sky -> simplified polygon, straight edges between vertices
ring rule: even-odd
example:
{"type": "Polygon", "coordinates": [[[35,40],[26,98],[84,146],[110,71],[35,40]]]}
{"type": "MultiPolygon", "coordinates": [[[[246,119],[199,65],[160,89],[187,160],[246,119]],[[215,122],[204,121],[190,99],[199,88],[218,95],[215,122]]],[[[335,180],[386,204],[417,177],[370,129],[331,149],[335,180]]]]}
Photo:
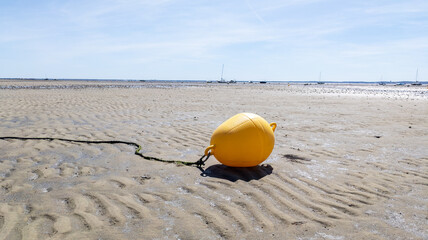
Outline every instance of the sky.
{"type": "Polygon", "coordinates": [[[224,63],[224,79],[247,80],[317,81],[321,75],[321,81],[415,81],[417,68],[419,81],[428,81],[428,0],[224,0],[90,0],[0,0],[0,78],[60,78],[115,79],[204,80],[219,80],[224,63]]]}

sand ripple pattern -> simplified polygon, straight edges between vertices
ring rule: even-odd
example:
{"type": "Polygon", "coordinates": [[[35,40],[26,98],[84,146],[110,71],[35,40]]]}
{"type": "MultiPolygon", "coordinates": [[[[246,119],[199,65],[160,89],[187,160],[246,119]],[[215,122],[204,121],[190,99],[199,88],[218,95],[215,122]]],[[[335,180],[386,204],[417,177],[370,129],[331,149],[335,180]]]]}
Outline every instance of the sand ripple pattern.
{"type": "Polygon", "coordinates": [[[97,145],[41,141],[0,140],[0,239],[284,239],[383,239],[391,238],[424,239],[428,238],[426,214],[428,183],[427,127],[424,119],[428,111],[426,102],[396,100],[398,104],[384,108],[389,103],[369,98],[356,99],[352,97],[341,99],[326,94],[315,97],[284,93],[275,89],[245,88],[238,86],[168,88],[70,89],[49,90],[37,89],[1,90],[0,123],[1,135],[29,137],[53,137],[98,140],[128,140],[142,143],[144,154],[170,159],[196,161],[209,142],[211,132],[226,118],[238,112],[255,112],[278,124],[275,149],[268,161],[258,167],[238,169],[224,166],[211,159],[202,174],[198,169],[143,160],[133,154],[135,148],[124,145],[97,145]]]}

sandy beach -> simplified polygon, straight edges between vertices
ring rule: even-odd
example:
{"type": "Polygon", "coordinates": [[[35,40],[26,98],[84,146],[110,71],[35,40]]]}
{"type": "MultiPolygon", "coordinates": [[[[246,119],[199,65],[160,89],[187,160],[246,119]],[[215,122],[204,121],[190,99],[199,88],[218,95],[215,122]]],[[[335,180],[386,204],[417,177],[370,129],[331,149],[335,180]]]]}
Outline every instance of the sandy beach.
{"type": "Polygon", "coordinates": [[[428,90],[426,86],[331,85],[275,84],[224,84],[156,82],[29,81],[28,81],[0,80],[0,137],[46,137],[82,140],[130,141],[142,144],[142,154],[164,159],[194,162],[198,160],[209,143],[212,132],[224,121],[237,113],[253,112],[278,125],[275,134],[275,146],[271,155],[262,165],[251,168],[232,168],[222,165],[213,157],[208,160],[202,173],[198,168],[146,160],[134,154],[135,148],[124,144],[91,144],[38,140],[0,140],[0,239],[332,239],[428,239],[428,90]]]}

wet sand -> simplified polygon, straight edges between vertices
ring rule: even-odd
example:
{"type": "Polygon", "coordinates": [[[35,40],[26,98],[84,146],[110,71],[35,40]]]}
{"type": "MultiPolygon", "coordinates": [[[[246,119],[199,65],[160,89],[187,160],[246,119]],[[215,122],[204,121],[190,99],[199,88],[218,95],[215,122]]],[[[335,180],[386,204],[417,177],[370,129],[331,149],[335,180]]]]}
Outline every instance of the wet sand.
{"type": "Polygon", "coordinates": [[[241,112],[253,112],[277,124],[275,148],[268,160],[258,167],[240,169],[223,166],[213,158],[209,159],[203,173],[198,168],[148,161],[134,154],[135,148],[124,144],[91,144],[49,141],[0,140],[0,239],[428,239],[428,91],[426,87],[347,85],[226,84],[187,83],[26,81],[1,80],[0,85],[0,136],[67,138],[81,140],[119,140],[140,143],[145,155],[166,159],[194,162],[200,158],[216,127],[231,116],[241,112]]]}

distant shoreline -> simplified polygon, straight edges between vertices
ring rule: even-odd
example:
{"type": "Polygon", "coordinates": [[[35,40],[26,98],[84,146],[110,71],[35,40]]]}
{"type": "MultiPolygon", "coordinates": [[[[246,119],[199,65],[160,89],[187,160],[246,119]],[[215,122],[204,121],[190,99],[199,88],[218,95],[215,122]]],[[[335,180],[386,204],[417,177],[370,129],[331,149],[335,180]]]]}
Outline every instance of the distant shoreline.
{"type": "Polygon", "coordinates": [[[363,96],[381,97],[392,98],[421,99],[428,99],[428,89],[426,84],[422,85],[412,85],[411,82],[404,84],[385,84],[362,82],[358,83],[354,82],[350,83],[338,82],[328,82],[321,84],[314,82],[250,82],[224,83],[201,81],[165,81],[167,80],[137,81],[107,80],[0,80],[0,91],[6,90],[23,90],[27,89],[52,90],[58,89],[60,90],[73,89],[77,90],[88,89],[132,89],[155,88],[159,89],[186,88],[213,89],[217,90],[236,89],[271,89],[277,91],[284,91],[291,94],[318,95],[363,96]]]}
{"type": "MultiPolygon", "coordinates": [[[[161,80],[155,79],[102,79],[84,79],[62,78],[0,78],[0,81],[4,80],[11,81],[73,81],[82,81],[86,82],[90,81],[97,82],[173,82],[208,83],[216,83],[218,80],[181,80],[165,79],[161,80]]],[[[258,83],[262,82],[271,83],[280,83],[305,84],[375,84],[390,85],[399,84],[403,85],[416,83],[414,81],[321,81],[323,82],[315,81],[299,81],[295,80],[291,81],[281,80],[271,80],[273,81],[265,80],[261,80],[241,81],[237,80],[237,83],[258,83]]],[[[424,85],[428,85],[428,81],[417,81],[424,85]]]]}

